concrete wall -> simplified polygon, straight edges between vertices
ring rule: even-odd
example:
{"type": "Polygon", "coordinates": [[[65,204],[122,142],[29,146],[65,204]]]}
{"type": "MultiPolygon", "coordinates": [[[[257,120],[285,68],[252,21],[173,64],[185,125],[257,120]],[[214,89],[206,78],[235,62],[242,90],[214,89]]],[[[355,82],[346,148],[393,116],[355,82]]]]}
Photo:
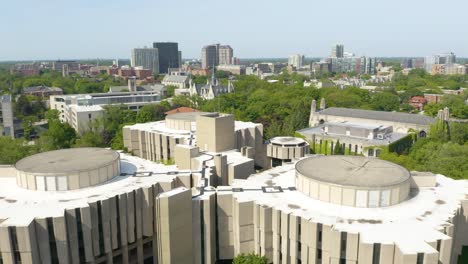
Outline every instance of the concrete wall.
{"type": "Polygon", "coordinates": [[[232,163],[227,165],[228,173],[228,184],[230,185],[233,183],[234,179],[247,179],[251,174],[255,173],[254,164],[254,160],[249,159],[251,160],[244,161],[246,162],[232,163]]]}
{"type": "MultiPolygon", "coordinates": [[[[293,263],[312,264],[320,263],[339,264],[343,263],[350,264],[371,264],[375,263],[388,264],[398,264],[403,263],[416,264],[418,253],[404,252],[397,246],[391,243],[374,243],[361,240],[359,233],[344,232],[337,230],[332,226],[320,223],[286,212],[250,201],[238,201],[232,193],[226,194],[222,190],[218,195],[218,201],[221,196],[221,207],[218,205],[218,215],[221,210],[223,215],[217,219],[222,223],[222,228],[232,217],[234,240],[234,255],[253,252],[265,256],[273,263],[289,264],[293,263]],[[232,211],[230,206],[232,200],[232,211]]],[[[437,242],[432,243],[428,241],[428,244],[434,246],[434,250],[428,249],[422,253],[423,264],[456,264],[456,262],[449,262],[450,255],[447,249],[451,247],[451,239],[441,240],[439,246],[440,253],[436,250],[437,242]]],[[[228,247],[223,247],[221,260],[231,258],[232,254],[225,254],[228,247]]],[[[230,232],[224,232],[222,236],[223,246],[227,244],[230,232]]]]}
{"type": "Polygon", "coordinates": [[[407,180],[397,185],[382,187],[370,188],[362,188],[350,186],[340,186],[320,181],[304,176],[298,172],[296,172],[296,189],[312,198],[331,203],[356,207],[382,207],[394,205],[406,200],[409,196],[411,181],[411,177],[407,180]]]}
{"type": "Polygon", "coordinates": [[[193,263],[193,253],[192,224],[192,209],[191,190],[184,188],[180,188],[162,194],[156,198],[156,222],[158,242],[158,257],[159,263],[177,264],[180,263],[193,263]]]}
{"type": "MultiPolygon", "coordinates": [[[[239,200],[229,186],[219,186],[216,192],[208,192],[198,197],[192,197],[191,190],[180,186],[185,179],[179,179],[175,181],[158,183],[106,198],[102,200],[92,200],[78,207],[64,210],[62,215],[51,217],[26,220],[16,224],[3,219],[0,225],[0,253],[4,264],[24,263],[143,263],[145,259],[154,263],[214,263],[218,259],[231,259],[238,254],[254,252],[265,256],[274,263],[296,263],[311,264],[320,263],[373,264],[377,258],[381,264],[417,264],[417,252],[405,252],[396,245],[389,243],[376,244],[362,239],[358,233],[338,231],[335,227],[296,215],[287,210],[282,210],[257,203],[253,201],[239,200]]],[[[422,252],[423,264],[455,264],[462,246],[468,244],[468,200],[464,200],[460,208],[441,230],[442,239],[425,241],[431,247],[422,252]]]]}
{"type": "Polygon", "coordinates": [[[175,162],[179,170],[186,170],[195,169],[197,168],[193,168],[192,163],[192,158],[196,158],[199,154],[199,148],[194,146],[182,145],[178,144],[175,148],[175,162]]]}
{"type": "Polygon", "coordinates": [[[267,155],[268,157],[282,160],[290,160],[299,159],[303,157],[307,154],[309,154],[310,148],[309,144],[307,144],[303,146],[281,146],[270,144],[269,144],[265,147],[267,147],[267,155]]]}
{"type": "MultiPolygon", "coordinates": [[[[89,200],[88,204],[64,210],[62,215],[28,220],[24,219],[21,224],[0,220],[0,255],[3,263],[38,263],[78,264],[83,263],[142,263],[146,260],[155,263],[192,263],[193,253],[192,226],[185,223],[192,223],[192,197],[190,189],[182,187],[171,190],[185,181],[183,177],[170,182],[163,182],[139,188],[100,200],[89,200]]],[[[215,210],[209,210],[205,213],[211,213],[215,210]]],[[[212,207],[215,201],[211,199],[212,207]]]]}
{"type": "Polygon", "coordinates": [[[234,126],[234,119],[233,115],[222,115],[217,117],[203,116],[198,116],[196,123],[197,130],[196,132],[197,144],[202,151],[219,152],[235,149],[234,126]]]}
{"type": "Polygon", "coordinates": [[[16,172],[16,178],[18,186],[31,190],[52,191],[62,191],[79,189],[103,183],[115,177],[120,175],[120,158],[118,157],[108,164],[101,167],[88,170],[77,171],[69,174],[55,174],[51,173],[47,174],[41,173],[35,173],[20,171],[16,172]]]}
{"type": "Polygon", "coordinates": [[[124,147],[126,148],[135,155],[139,157],[153,161],[158,161],[174,159],[175,155],[175,146],[178,144],[187,144],[183,138],[155,131],[144,131],[132,128],[131,125],[123,128],[124,147]]]}

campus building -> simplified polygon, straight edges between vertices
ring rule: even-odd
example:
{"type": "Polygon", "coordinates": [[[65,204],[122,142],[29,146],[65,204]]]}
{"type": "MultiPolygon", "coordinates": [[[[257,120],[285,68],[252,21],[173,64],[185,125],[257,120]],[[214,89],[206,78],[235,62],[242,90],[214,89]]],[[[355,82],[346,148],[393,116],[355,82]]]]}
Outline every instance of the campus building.
{"type": "Polygon", "coordinates": [[[376,111],[370,110],[354,109],[333,107],[327,108],[323,99],[319,110],[314,99],[311,105],[311,112],[308,126],[313,127],[326,122],[330,123],[333,122],[372,123],[378,123],[385,126],[389,126],[393,127],[393,131],[400,133],[407,133],[412,130],[419,131],[425,135],[428,131],[430,124],[434,123],[435,119],[426,115],[395,112],[376,111]]]}
{"type": "Polygon", "coordinates": [[[234,121],[233,115],[199,112],[184,112],[170,115],[163,121],[123,127],[124,143],[130,154],[97,148],[80,148],[52,151],[26,157],[12,166],[0,166],[0,264],[70,263],[215,264],[221,260],[229,262],[240,253],[255,253],[267,257],[270,263],[335,264],[455,264],[468,243],[468,181],[451,179],[428,172],[411,172],[396,164],[371,157],[307,155],[308,144],[302,138],[278,137],[264,143],[261,124],[234,121]],[[274,159],[282,163],[268,170],[274,159]],[[259,170],[260,162],[264,162],[264,170],[259,170]],[[159,162],[169,157],[171,162],[159,162]]]}
{"type": "Polygon", "coordinates": [[[436,119],[424,115],[392,112],[374,111],[357,109],[335,108],[336,107],[326,108],[325,101],[326,100],[322,99],[320,108],[317,110],[317,104],[314,99],[311,105],[311,112],[309,122],[310,127],[296,131],[305,138],[311,145],[312,149],[315,153],[330,154],[335,154],[337,143],[344,154],[361,155],[372,157],[378,157],[384,148],[392,145],[392,149],[398,152],[401,149],[407,147],[408,141],[412,141],[412,132],[416,133],[416,137],[426,137],[429,127],[436,119]]]}
{"type": "Polygon", "coordinates": [[[31,95],[43,98],[48,98],[52,95],[62,95],[64,91],[60,88],[56,87],[49,87],[42,85],[40,86],[28,87],[23,89],[22,94],[27,95],[31,95]]]}
{"type": "Polygon", "coordinates": [[[142,107],[149,104],[159,103],[161,100],[161,96],[165,94],[165,88],[161,85],[154,85],[138,86],[134,78],[128,79],[128,86],[118,86],[110,87],[110,91],[106,93],[80,94],[70,95],[56,95],[50,96],[50,109],[54,109],[59,111],[59,118],[61,122],[69,123],[77,132],[82,133],[89,129],[94,121],[103,117],[105,111],[104,107],[112,105],[124,106],[131,110],[137,111],[142,107]]]}
{"type": "Polygon", "coordinates": [[[175,86],[177,90],[178,89],[182,89],[187,88],[187,87],[189,83],[189,78],[191,78],[187,75],[175,74],[166,74],[161,83],[166,86],[175,86]]]}
{"type": "Polygon", "coordinates": [[[207,151],[213,153],[225,152],[235,150],[242,151],[242,156],[250,160],[254,160],[257,165],[261,167],[267,167],[266,163],[265,148],[263,144],[263,125],[247,122],[235,121],[232,115],[202,112],[187,112],[167,115],[165,120],[161,121],[125,126],[123,130],[124,146],[135,155],[145,159],[156,161],[164,161],[177,159],[177,145],[184,145],[198,148],[195,153],[202,151],[207,151]]]}
{"type": "Polygon", "coordinates": [[[197,84],[192,81],[192,79],[188,79],[188,88],[181,88],[175,89],[175,95],[195,96],[199,96],[207,100],[211,100],[218,96],[222,94],[230,93],[234,92],[234,87],[233,83],[231,79],[228,80],[228,85],[226,86],[220,83],[213,73],[211,79],[207,79],[207,84],[197,84]]]}
{"type": "Polygon", "coordinates": [[[231,260],[240,253],[255,253],[266,256],[271,263],[315,263],[456,264],[463,247],[468,245],[468,181],[458,181],[430,173],[411,172],[393,163],[360,156],[310,156],[258,173],[239,168],[237,178],[229,179],[225,160],[236,159],[238,152],[214,153],[218,142],[206,151],[185,145],[176,145],[176,165],[164,165],[126,154],[104,149],[84,148],[53,151],[34,155],[19,161],[15,167],[0,167],[0,260],[4,263],[172,263],[214,264],[219,260],[231,260]]]}
{"type": "Polygon", "coordinates": [[[169,173],[176,170],[175,166],[164,166],[110,150],[90,148],[80,148],[48,152],[31,156],[18,162],[15,167],[0,167],[0,194],[0,263],[58,263],[62,264],[87,263],[193,263],[192,235],[192,221],[192,196],[191,187],[200,174],[195,172],[181,171],[176,175],[169,173]]]}

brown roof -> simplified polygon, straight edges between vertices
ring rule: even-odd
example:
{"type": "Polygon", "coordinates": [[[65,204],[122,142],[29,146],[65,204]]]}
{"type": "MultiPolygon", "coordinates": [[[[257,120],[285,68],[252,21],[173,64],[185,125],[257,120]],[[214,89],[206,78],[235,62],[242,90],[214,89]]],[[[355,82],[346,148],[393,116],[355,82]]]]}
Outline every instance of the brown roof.
{"type": "Polygon", "coordinates": [[[193,108],[187,107],[181,107],[174,109],[164,113],[167,115],[178,113],[196,112],[199,112],[199,110],[193,108]]]}

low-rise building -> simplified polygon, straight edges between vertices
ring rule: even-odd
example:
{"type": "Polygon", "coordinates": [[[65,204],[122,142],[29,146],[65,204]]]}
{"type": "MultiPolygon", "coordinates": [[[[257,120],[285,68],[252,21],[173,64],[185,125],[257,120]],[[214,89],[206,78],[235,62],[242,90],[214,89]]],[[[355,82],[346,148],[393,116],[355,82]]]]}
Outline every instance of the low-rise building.
{"type": "Polygon", "coordinates": [[[183,89],[188,87],[189,81],[189,76],[185,75],[178,75],[166,74],[161,83],[164,85],[169,86],[174,86],[179,89],[183,89]]]}
{"type": "Polygon", "coordinates": [[[424,97],[427,101],[427,103],[439,103],[442,99],[444,95],[445,94],[424,94],[424,97]]]}
{"type": "Polygon", "coordinates": [[[23,89],[22,93],[26,95],[31,95],[44,98],[48,98],[52,95],[61,95],[63,94],[63,90],[61,88],[55,87],[49,87],[42,85],[41,86],[29,87],[23,89]]]}
{"type": "Polygon", "coordinates": [[[394,132],[392,126],[387,126],[376,123],[354,123],[353,122],[326,122],[313,127],[296,131],[306,138],[311,145],[312,150],[316,153],[331,154],[340,154],[335,152],[337,143],[344,154],[355,155],[361,155],[372,157],[378,157],[383,148],[404,138],[409,134],[394,132]]]}
{"type": "Polygon", "coordinates": [[[137,86],[134,79],[129,79],[129,86],[112,87],[111,92],[105,93],[86,94],[64,95],[54,95],[50,97],[50,109],[54,109],[59,111],[59,117],[60,121],[69,123],[77,132],[82,133],[88,130],[93,121],[102,117],[105,110],[104,106],[115,105],[125,107],[131,110],[137,111],[145,105],[159,103],[164,92],[164,87],[154,86],[137,86]],[[130,89],[124,91],[124,89],[130,89]]]}
{"type": "Polygon", "coordinates": [[[193,108],[187,107],[178,107],[180,108],[173,109],[164,113],[167,115],[169,115],[178,113],[182,113],[197,112],[201,112],[198,110],[193,108]]]}
{"type": "Polygon", "coordinates": [[[426,98],[422,96],[413,96],[408,100],[408,104],[412,105],[411,106],[419,111],[422,111],[424,107],[428,102],[426,98]]]}
{"type": "Polygon", "coordinates": [[[216,66],[216,70],[221,71],[228,72],[235,75],[245,75],[246,71],[245,70],[245,66],[243,65],[232,65],[222,64],[224,65],[220,65],[216,66]]]}
{"type": "Polygon", "coordinates": [[[25,63],[23,64],[16,64],[10,68],[10,73],[14,75],[25,76],[35,76],[40,75],[40,65],[39,65],[35,63],[25,63]]]}
{"type": "Polygon", "coordinates": [[[427,133],[430,125],[435,122],[435,118],[420,114],[414,114],[395,112],[376,111],[368,110],[342,108],[334,107],[326,108],[324,99],[321,103],[320,110],[317,110],[317,106],[314,99],[311,105],[311,112],[309,120],[309,126],[314,127],[320,124],[327,123],[352,122],[353,123],[377,123],[384,126],[389,126],[393,127],[393,131],[400,133],[407,133],[412,130],[427,133]]]}

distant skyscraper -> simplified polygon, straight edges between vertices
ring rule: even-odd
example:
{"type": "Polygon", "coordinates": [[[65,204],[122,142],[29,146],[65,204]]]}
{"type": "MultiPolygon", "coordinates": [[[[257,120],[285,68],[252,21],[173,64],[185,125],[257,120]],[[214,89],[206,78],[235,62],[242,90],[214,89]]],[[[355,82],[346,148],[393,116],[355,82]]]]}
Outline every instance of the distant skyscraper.
{"type": "Polygon", "coordinates": [[[202,68],[206,69],[214,67],[220,65],[227,65],[234,64],[233,57],[233,49],[228,45],[213,44],[211,45],[207,45],[202,48],[202,68]]]}
{"type": "Polygon", "coordinates": [[[174,42],[156,42],[154,43],[153,44],[153,48],[157,48],[158,49],[159,57],[159,72],[162,73],[168,73],[168,69],[171,68],[178,68],[180,67],[179,62],[179,56],[178,43],[174,42]]]}
{"type": "Polygon", "coordinates": [[[179,50],[178,52],[179,54],[178,53],[179,57],[179,67],[183,66],[182,65],[182,51],[179,50]]]}
{"type": "Polygon", "coordinates": [[[333,45],[331,57],[334,58],[343,58],[344,56],[344,45],[340,44],[338,44],[334,46],[333,45]]]}
{"type": "Polygon", "coordinates": [[[303,66],[303,64],[304,56],[300,54],[292,54],[294,55],[290,55],[288,60],[288,64],[293,66],[297,68],[299,68],[303,66]]]}
{"type": "Polygon", "coordinates": [[[451,53],[443,54],[443,56],[445,59],[444,64],[449,64],[447,65],[455,64],[456,62],[456,56],[453,52],[449,52],[451,53]]]}
{"type": "Polygon", "coordinates": [[[219,46],[218,53],[218,58],[219,65],[228,65],[233,64],[233,49],[228,45],[221,45],[223,46],[219,46]]]}
{"type": "Polygon", "coordinates": [[[413,68],[413,63],[412,65],[413,60],[410,58],[406,58],[402,60],[400,64],[400,65],[403,69],[408,68],[413,68]]]}
{"type": "Polygon", "coordinates": [[[431,72],[434,64],[442,64],[451,65],[456,63],[456,57],[454,53],[450,52],[451,53],[438,54],[426,57],[424,62],[425,68],[427,72],[431,72]]]}
{"type": "Polygon", "coordinates": [[[216,44],[212,45],[208,45],[203,47],[202,50],[202,68],[206,69],[214,67],[218,65],[219,65],[219,61],[218,52],[219,44],[216,44]]]}
{"type": "Polygon", "coordinates": [[[149,69],[153,71],[153,74],[159,74],[159,62],[158,49],[156,48],[137,48],[132,50],[131,59],[131,65],[132,67],[136,67],[140,66],[144,68],[145,69],[149,69]]]}

